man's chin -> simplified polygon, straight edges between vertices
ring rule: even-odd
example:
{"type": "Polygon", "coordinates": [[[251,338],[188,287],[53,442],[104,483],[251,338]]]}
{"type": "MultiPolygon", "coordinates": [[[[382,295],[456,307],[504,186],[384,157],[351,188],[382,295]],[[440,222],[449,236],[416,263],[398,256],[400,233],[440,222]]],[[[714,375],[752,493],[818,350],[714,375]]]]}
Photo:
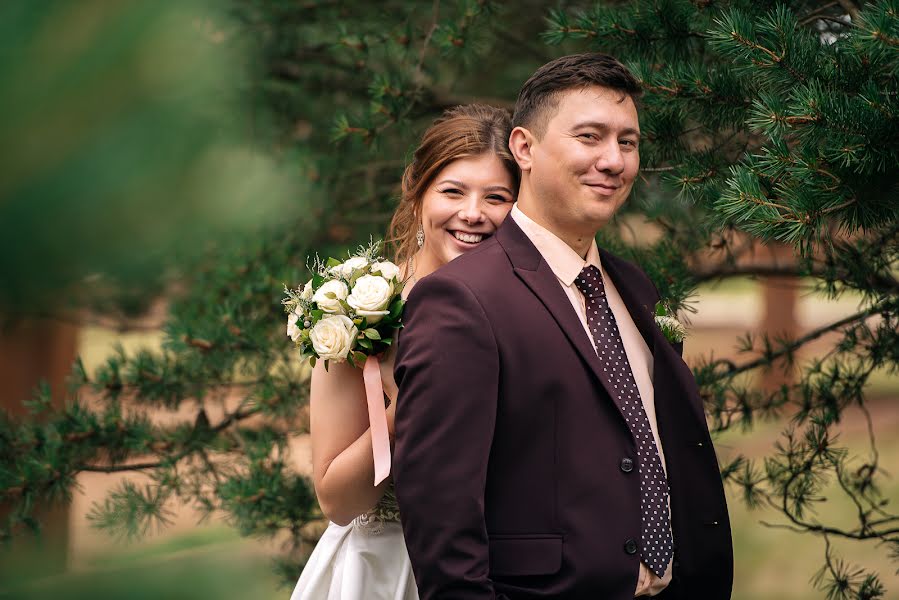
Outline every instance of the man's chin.
{"type": "Polygon", "coordinates": [[[623,204],[622,200],[618,198],[602,198],[593,200],[588,206],[583,215],[585,222],[590,224],[597,229],[604,227],[616,214],[623,204]]]}

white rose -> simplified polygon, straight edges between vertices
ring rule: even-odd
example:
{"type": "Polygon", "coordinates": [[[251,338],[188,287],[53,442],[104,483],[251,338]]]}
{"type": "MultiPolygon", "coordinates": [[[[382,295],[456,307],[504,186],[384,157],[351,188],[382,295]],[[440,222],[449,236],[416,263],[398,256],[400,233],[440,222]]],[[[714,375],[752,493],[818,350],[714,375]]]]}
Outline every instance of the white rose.
{"type": "Polygon", "coordinates": [[[313,291],[312,280],[309,280],[305,285],[301,293],[300,294],[300,298],[307,301],[312,299],[313,295],[313,291]]]}
{"type": "Polygon", "coordinates": [[[389,261],[384,261],[380,262],[376,262],[371,265],[371,272],[380,272],[383,277],[389,281],[396,279],[399,274],[399,267],[395,264],[389,261]]]}
{"type": "Polygon", "coordinates": [[[347,298],[347,303],[355,310],[357,315],[365,317],[369,324],[376,323],[389,313],[387,309],[393,296],[393,285],[381,276],[365,275],[357,280],[350,294],[347,298]]]}
{"type": "Polygon", "coordinates": [[[342,361],[346,359],[353,345],[358,334],[358,330],[350,319],[344,315],[331,315],[319,320],[312,328],[310,332],[310,339],[315,351],[321,359],[342,361]]]}
{"type": "Polygon", "coordinates": [[[342,281],[336,280],[331,280],[324,283],[313,295],[312,299],[318,306],[322,310],[329,313],[342,314],[344,311],[339,301],[346,300],[348,293],[347,286],[342,281]],[[333,294],[334,298],[328,296],[328,294],[333,294]]]}
{"type": "Polygon", "coordinates": [[[368,260],[364,257],[357,256],[350,258],[345,262],[331,268],[329,271],[332,275],[349,278],[353,275],[354,271],[365,268],[368,264],[368,260]]]}
{"type": "Polygon", "coordinates": [[[291,312],[288,316],[287,323],[287,334],[295,343],[301,335],[302,329],[296,325],[299,318],[295,312],[291,312]]]}

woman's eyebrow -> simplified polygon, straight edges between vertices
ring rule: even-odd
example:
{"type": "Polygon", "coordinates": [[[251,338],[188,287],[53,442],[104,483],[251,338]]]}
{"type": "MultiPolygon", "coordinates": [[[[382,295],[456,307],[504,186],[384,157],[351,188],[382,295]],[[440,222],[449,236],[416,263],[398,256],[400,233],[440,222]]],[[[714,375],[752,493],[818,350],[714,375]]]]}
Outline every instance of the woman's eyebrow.
{"type": "Polygon", "coordinates": [[[444,184],[444,183],[454,185],[461,188],[467,188],[466,184],[460,181],[446,179],[448,180],[443,180],[437,183],[438,186],[444,184]]]}

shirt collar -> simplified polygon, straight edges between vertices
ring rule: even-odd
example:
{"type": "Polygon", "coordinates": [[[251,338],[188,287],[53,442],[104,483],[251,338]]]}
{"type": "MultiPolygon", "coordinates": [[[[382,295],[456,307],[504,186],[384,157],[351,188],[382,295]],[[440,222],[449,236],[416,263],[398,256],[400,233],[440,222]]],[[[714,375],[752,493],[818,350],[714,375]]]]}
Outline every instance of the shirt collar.
{"type": "Polygon", "coordinates": [[[586,256],[586,260],[582,258],[566,243],[550,231],[537,223],[520,210],[516,201],[513,206],[510,216],[535,246],[561,283],[570,287],[585,266],[591,264],[601,269],[600,258],[595,238],[591,243],[586,256]]]}

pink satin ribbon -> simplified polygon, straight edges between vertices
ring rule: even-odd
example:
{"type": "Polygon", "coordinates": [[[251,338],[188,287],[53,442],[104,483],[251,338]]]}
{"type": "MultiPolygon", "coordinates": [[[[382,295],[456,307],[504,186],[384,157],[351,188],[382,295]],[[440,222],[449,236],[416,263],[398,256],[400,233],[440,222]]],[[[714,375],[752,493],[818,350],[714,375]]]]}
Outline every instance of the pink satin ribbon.
{"type": "Polygon", "coordinates": [[[366,391],[370,425],[375,473],[374,480],[375,487],[390,474],[391,458],[383,389],[378,358],[374,356],[368,356],[363,368],[363,375],[366,391]]]}

